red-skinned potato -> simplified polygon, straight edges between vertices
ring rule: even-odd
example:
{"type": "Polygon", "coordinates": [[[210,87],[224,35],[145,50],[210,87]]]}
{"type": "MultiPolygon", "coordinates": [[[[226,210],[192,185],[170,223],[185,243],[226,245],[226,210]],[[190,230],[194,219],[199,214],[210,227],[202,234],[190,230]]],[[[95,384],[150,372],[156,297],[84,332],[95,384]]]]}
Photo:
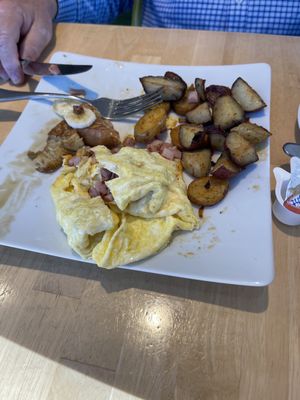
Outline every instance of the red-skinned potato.
{"type": "Polygon", "coordinates": [[[194,109],[199,103],[199,98],[194,86],[195,85],[191,85],[185,92],[184,96],[179,100],[172,103],[172,106],[175,112],[180,115],[186,115],[186,113],[194,109]]]}
{"type": "Polygon", "coordinates": [[[205,84],[206,79],[196,78],[195,81],[195,88],[198,94],[199,99],[201,102],[205,102],[206,101],[205,84]]]}
{"type": "Polygon", "coordinates": [[[217,133],[212,133],[208,135],[210,146],[213,150],[220,151],[222,152],[224,150],[225,146],[225,137],[223,134],[217,133]]]}
{"type": "Polygon", "coordinates": [[[255,145],[260,143],[267,139],[271,134],[270,132],[261,126],[258,125],[253,123],[248,122],[245,122],[231,129],[234,131],[238,133],[247,140],[251,143],[255,145]]]}
{"type": "Polygon", "coordinates": [[[201,148],[206,142],[206,135],[205,133],[202,125],[182,124],[179,129],[179,140],[181,145],[183,149],[188,150],[193,150],[201,148]]]}
{"type": "Polygon", "coordinates": [[[188,122],[196,124],[205,124],[211,121],[212,120],[212,116],[210,108],[207,102],[205,102],[198,105],[192,110],[186,113],[186,118],[188,122]]]}
{"type": "Polygon", "coordinates": [[[158,90],[158,89],[162,89],[162,97],[164,101],[175,101],[181,99],[184,94],[187,87],[186,83],[176,74],[172,72],[168,72],[163,76],[146,76],[139,79],[146,93],[152,93],[158,90]]]}
{"type": "Polygon", "coordinates": [[[233,177],[238,174],[241,170],[241,167],[238,166],[231,160],[227,151],[224,151],[220,156],[218,159],[211,172],[214,177],[221,179],[229,179],[233,177]]]}
{"type": "Polygon", "coordinates": [[[205,93],[207,101],[213,106],[215,103],[218,97],[226,95],[231,95],[231,91],[229,87],[224,86],[220,85],[211,85],[206,88],[205,93]]]}
{"type": "Polygon", "coordinates": [[[246,81],[239,76],[233,84],[231,89],[232,95],[245,111],[248,112],[257,111],[267,106],[266,105],[262,98],[258,94],[246,81]]]}
{"type": "Polygon", "coordinates": [[[183,152],[181,160],[184,170],[193,176],[199,178],[205,176],[207,176],[210,170],[211,166],[211,156],[212,154],[210,149],[202,149],[192,152],[183,152]]]}
{"type": "Polygon", "coordinates": [[[243,122],[245,118],[244,111],[240,105],[235,101],[233,97],[227,95],[218,97],[213,107],[213,120],[215,125],[220,127],[221,129],[226,130],[231,128],[243,122]]]}
{"type": "Polygon", "coordinates": [[[248,165],[257,161],[258,160],[258,156],[254,145],[249,142],[236,132],[231,131],[226,138],[225,145],[229,152],[230,156],[234,163],[239,166],[244,167],[248,165]]]}

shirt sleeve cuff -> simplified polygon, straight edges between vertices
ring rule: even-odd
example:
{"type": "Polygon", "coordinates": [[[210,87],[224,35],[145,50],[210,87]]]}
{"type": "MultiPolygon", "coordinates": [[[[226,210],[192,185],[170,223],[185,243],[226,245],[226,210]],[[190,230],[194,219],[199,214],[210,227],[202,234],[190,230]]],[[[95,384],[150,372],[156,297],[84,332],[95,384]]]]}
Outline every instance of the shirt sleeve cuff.
{"type": "Polygon", "coordinates": [[[77,1],[71,0],[57,0],[57,4],[58,8],[57,14],[55,18],[56,23],[57,22],[73,22],[77,21],[78,8],[77,1]]]}

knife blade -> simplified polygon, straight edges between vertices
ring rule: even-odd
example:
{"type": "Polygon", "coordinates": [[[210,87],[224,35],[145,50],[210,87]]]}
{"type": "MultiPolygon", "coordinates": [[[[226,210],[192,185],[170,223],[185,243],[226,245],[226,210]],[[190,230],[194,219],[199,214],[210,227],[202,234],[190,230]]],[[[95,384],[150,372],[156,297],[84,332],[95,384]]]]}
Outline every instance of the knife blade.
{"type": "Polygon", "coordinates": [[[85,72],[91,69],[93,65],[85,65],[65,64],[45,63],[37,62],[33,62],[25,60],[21,60],[21,64],[23,69],[23,72],[27,75],[67,75],[80,73],[85,72]]]}

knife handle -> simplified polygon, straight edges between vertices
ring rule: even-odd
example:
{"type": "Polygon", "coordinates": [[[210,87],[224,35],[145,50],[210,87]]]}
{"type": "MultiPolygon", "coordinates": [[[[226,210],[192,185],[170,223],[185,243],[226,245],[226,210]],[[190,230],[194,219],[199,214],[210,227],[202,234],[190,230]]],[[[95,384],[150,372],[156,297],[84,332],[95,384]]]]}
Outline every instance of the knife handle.
{"type": "Polygon", "coordinates": [[[79,97],[71,95],[66,94],[54,93],[32,92],[25,92],[13,91],[4,89],[0,89],[0,102],[5,102],[21,100],[32,99],[45,99],[49,98],[64,99],[69,99],[81,102],[88,103],[90,103],[86,99],[79,97]]]}

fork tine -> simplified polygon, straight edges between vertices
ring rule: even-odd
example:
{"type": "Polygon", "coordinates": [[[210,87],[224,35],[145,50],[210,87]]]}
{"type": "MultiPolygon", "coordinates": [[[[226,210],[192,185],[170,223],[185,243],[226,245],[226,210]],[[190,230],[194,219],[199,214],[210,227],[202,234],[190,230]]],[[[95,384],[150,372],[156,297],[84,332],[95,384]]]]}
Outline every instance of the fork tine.
{"type": "Polygon", "coordinates": [[[162,102],[162,100],[160,96],[158,96],[153,98],[144,100],[138,104],[133,105],[129,107],[123,107],[119,108],[117,107],[116,109],[112,110],[114,114],[132,113],[136,113],[134,112],[140,111],[153,106],[162,102]]]}
{"type": "Polygon", "coordinates": [[[148,97],[143,97],[139,102],[135,102],[131,104],[128,105],[124,104],[120,105],[118,104],[114,107],[113,112],[120,113],[124,111],[125,111],[142,107],[148,107],[148,104],[152,104],[153,100],[156,104],[163,101],[161,96],[159,93],[148,97]]]}
{"type": "Polygon", "coordinates": [[[117,118],[128,115],[133,114],[138,112],[156,105],[162,102],[162,98],[161,97],[157,97],[157,98],[152,99],[149,101],[145,102],[142,104],[137,105],[133,107],[129,107],[119,110],[113,110],[112,114],[111,112],[110,118],[117,118]]]}

